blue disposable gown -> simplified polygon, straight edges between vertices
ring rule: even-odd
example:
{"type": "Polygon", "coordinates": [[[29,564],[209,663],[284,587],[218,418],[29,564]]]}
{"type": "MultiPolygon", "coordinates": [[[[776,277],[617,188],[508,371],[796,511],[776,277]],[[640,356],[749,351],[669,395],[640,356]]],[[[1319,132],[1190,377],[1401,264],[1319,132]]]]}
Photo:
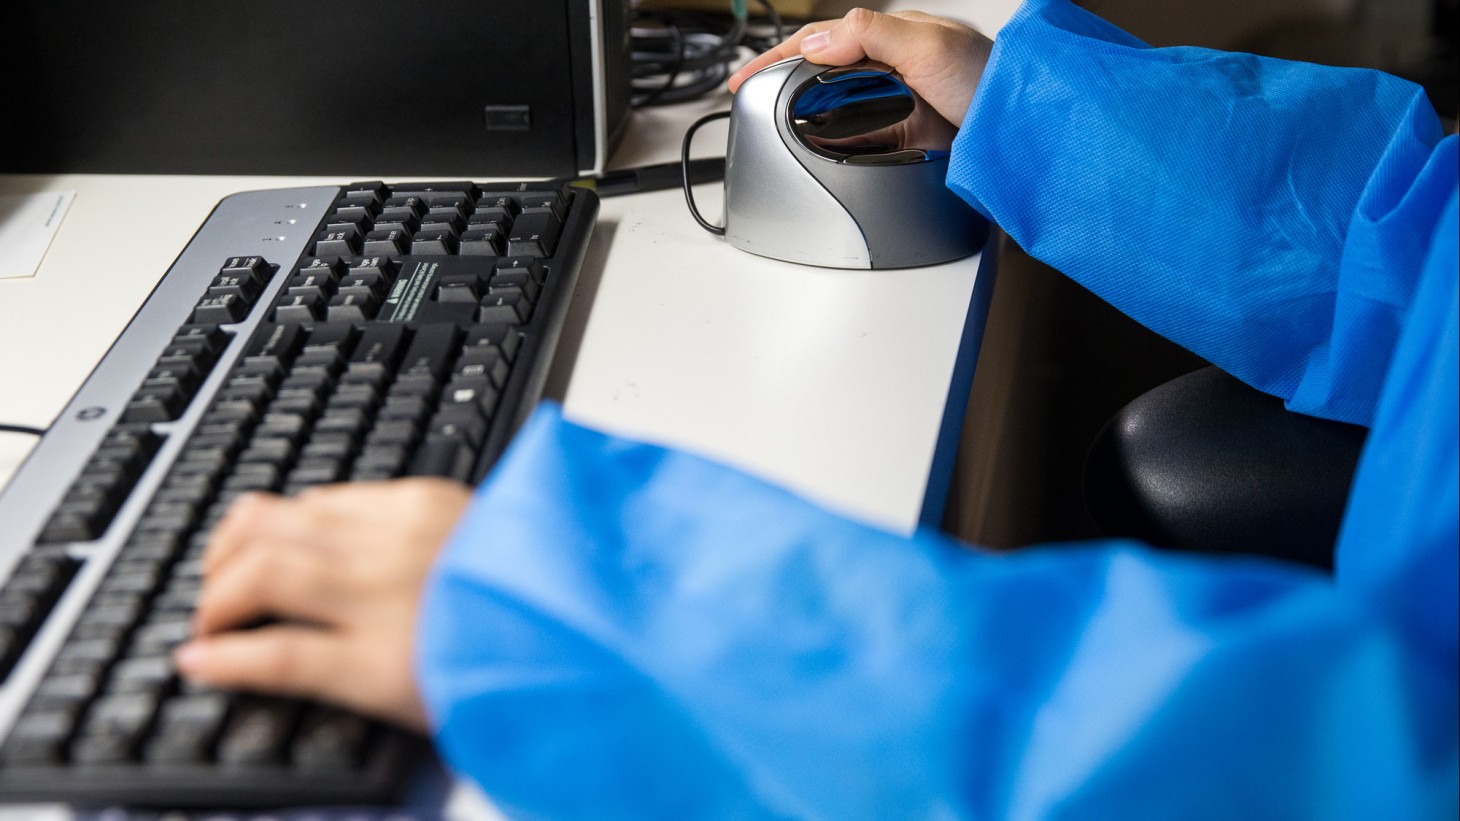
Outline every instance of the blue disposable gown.
{"type": "Polygon", "coordinates": [[[1332,69],[1190,48],[1153,49],[1065,2],[1028,2],[1004,29],[956,145],[948,183],[1029,249],[1139,320],[1301,411],[1371,427],[1338,543],[1334,576],[1258,558],[1187,557],[1114,541],[997,555],[953,544],[933,531],[900,537],[849,521],[739,472],[684,453],[606,436],[540,410],[478,495],[430,580],[418,634],[418,676],[443,755],[513,815],[529,818],[1450,818],[1457,814],[1457,221],[1457,152],[1416,87],[1373,71],[1332,69]]]}

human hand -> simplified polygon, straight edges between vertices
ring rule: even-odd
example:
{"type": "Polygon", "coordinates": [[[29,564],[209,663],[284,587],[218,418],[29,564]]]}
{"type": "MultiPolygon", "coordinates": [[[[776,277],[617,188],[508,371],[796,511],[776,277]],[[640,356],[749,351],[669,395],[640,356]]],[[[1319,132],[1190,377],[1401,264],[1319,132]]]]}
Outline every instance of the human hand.
{"type": "Polygon", "coordinates": [[[464,485],[438,479],[410,479],[391,482],[347,484],[311,489],[292,499],[260,494],[240,496],[214,531],[203,559],[204,586],[194,614],[194,638],[177,649],[174,659],[180,674],[210,686],[293,695],[337,704],[413,729],[426,730],[426,718],[412,674],[412,645],[419,600],[431,564],[468,503],[472,491],[464,485]],[[278,620],[253,629],[241,629],[265,619],[278,620]]]}
{"type": "Polygon", "coordinates": [[[868,58],[890,65],[916,93],[929,103],[944,119],[956,126],[963,121],[991,52],[992,41],[972,28],[920,12],[877,13],[857,7],[841,19],[808,24],[778,46],[762,54],[737,71],[728,82],[732,93],[752,74],[770,64],[798,55],[814,63],[837,66],[848,65],[868,58]]]}

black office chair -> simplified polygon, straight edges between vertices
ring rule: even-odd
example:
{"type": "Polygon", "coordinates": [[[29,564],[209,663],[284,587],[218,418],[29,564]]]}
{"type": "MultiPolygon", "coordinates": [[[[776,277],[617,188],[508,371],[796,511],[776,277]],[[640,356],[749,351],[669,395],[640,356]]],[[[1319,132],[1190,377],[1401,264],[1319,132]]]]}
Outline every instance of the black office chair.
{"type": "Polygon", "coordinates": [[[1280,400],[1255,390],[1214,367],[1205,367],[1152,389],[1123,408],[1100,432],[1086,460],[1085,501],[1097,525],[1109,536],[1135,538],[1158,546],[1199,552],[1260,554],[1331,569],[1334,546],[1353,473],[1367,433],[1364,428],[1289,412],[1280,400]]]}

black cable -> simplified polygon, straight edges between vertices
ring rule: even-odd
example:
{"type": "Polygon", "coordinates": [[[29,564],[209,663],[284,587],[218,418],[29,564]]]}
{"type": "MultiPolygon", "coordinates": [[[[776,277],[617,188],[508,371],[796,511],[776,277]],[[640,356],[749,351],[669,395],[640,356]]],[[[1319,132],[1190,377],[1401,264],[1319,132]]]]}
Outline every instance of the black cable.
{"type": "Polygon", "coordinates": [[[632,22],[653,25],[631,27],[630,57],[632,85],[631,106],[638,107],[672,104],[695,99],[722,88],[732,69],[739,62],[742,47],[763,53],[785,37],[785,23],[769,0],[757,0],[774,30],[774,37],[768,38],[761,32],[752,33],[745,14],[737,16],[715,15],[679,10],[635,9],[632,22]]]}
{"type": "MultiPolygon", "coordinates": [[[[767,17],[771,22],[775,30],[774,41],[773,45],[785,40],[786,34],[784,22],[779,13],[769,0],[758,0],[758,3],[764,8],[767,17]]],[[[769,49],[760,49],[762,51],[769,49]]]]}
{"type": "MultiPolygon", "coordinates": [[[[717,38],[712,46],[698,45],[691,50],[692,41],[686,36],[686,53],[681,63],[682,73],[689,77],[688,81],[673,87],[664,88],[655,96],[654,105],[670,104],[695,99],[720,87],[728,77],[730,65],[735,58],[744,30],[744,22],[737,20],[732,23],[730,30],[717,38]]],[[[708,32],[698,32],[703,37],[713,36],[708,32]]]]}
{"type": "Polygon", "coordinates": [[[681,164],[683,171],[683,188],[687,204],[693,218],[706,230],[718,236],[725,236],[725,228],[711,224],[702,217],[698,210],[693,197],[690,153],[694,134],[701,127],[710,122],[730,117],[730,111],[709,114],[695,121],[686,132],[682,145],[681,164]]]}
{"type": "Polygon", "coordinates": [[[673,57],[666,68],[663,63],[654,60],[652,54],[644,52],[631,52],[631,60],[635,62],[633,74],[634,79],[647,78],[660,74],[666,76],[661,84],[644,95],[631,99],[631,106],[636,107],[654,105],[666,91],[672,88],[684,67],[686,52],[684,33],[669,14],[653,15],[658,17],[673,41],[672,53],[673,57]]]}
{"type": "Polygon", "coordinates": [[[44,436],[46,432],[45,429],[28,426],[4,424],[0,424],[0,433],[10,433],[37,436],[37,437],[44,436]]]}

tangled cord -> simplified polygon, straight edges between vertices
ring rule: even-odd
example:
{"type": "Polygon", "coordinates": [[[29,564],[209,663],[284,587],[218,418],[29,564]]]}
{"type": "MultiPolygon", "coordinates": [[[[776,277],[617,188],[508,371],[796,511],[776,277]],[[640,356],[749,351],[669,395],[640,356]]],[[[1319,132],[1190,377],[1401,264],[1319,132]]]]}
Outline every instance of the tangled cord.
{"type": "Polygon", "coordinates": [[[767,50],[785,38],[785,24],[769,0],[756,0],[765,12],[766,25],[752,22],[748,16],[747,0],[732,0],[728,29],[725,16],[675,10],[634,9],[631,30],[631,66],[633,87],[632,106],[637,107],[671,104],[695,99],[722,86],[738,58],[740,47],[747,47],[759,53],[767,50]]]}

